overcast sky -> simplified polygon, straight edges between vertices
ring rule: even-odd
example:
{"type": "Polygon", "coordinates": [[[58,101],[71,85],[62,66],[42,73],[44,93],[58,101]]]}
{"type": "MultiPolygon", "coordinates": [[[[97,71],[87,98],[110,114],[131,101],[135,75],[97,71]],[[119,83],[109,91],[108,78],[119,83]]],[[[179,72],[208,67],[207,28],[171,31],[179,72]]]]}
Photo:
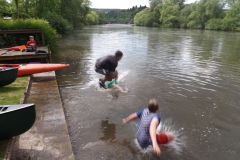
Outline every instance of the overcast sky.
{"type": "MultiPolygon", "coordinates": [[[[131,8],[133,6],[140,6],[140,5],[149,7],[149,0],[90,0],[92,3],[91,8],[109,8],[124,9],[131,8]]],[[[195,2],[195,0],[184,0],[188,3],[190,3],[195,2]]]]}

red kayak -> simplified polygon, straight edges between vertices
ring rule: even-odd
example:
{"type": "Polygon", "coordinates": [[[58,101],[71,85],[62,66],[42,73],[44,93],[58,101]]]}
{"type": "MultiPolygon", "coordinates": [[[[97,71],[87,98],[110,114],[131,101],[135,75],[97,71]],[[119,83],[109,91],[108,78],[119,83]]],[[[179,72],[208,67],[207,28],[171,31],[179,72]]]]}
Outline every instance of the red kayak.
{"type": "Polygon", "coordinates": [[[23,64],[25,65],[17,64],[0,64],[0,68],[12,67],[13,68],[18,68],[18,76],[30,75],[32,74],[46,72],[58,70],[69,67],[69,64],[23,64]]]}
{"type": "Polygon", "coordinates": [[[15,46],[8,49],[8,51],[23,51],[21,50],[26,49],[26,46],[24,45],[20,45],[22,46],[15,46]]]}

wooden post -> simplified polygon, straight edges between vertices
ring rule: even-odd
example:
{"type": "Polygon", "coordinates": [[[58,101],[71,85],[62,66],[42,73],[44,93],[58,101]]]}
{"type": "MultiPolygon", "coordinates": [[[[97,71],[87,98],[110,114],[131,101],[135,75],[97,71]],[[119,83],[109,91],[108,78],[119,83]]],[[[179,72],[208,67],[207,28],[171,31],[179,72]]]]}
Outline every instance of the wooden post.
{"type": "Polygon", "coordinates": [[[48,46],[48,58],[50,63],[52,63],[51,52],[49,44],[48,46]]]}
{"type": "Polygon", "coordinates": [[[43,45],[45,45],[44,34],[43,32],[41,33],[42,37],[42,41],[43,45]]]}

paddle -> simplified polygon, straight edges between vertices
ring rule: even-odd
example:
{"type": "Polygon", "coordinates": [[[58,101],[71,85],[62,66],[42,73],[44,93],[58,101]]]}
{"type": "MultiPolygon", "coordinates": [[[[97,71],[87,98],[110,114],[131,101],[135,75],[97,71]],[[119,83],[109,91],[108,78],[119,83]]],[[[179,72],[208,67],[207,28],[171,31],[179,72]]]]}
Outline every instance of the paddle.
{"type": "Polygon", "coordinates": [[[8,53],[8,49],[7,51],[1,54],[0,55],[1,56],[8,53]]]}

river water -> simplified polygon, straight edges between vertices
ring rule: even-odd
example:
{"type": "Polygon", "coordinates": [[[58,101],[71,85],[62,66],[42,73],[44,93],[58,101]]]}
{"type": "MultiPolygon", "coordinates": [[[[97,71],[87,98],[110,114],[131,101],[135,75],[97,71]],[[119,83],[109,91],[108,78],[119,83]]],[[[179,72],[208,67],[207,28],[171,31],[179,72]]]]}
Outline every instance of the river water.
{"type": "Polygon", "coordinates": [[[240,105],[240,33],[200,30],[166,29],[139,27],[128,25],[100,25],[88,27],[82,30],[74,31],[70,34],[62,38],[59,54],[53,56],[54,62],[71,64],[69,68],[57,72],[57,77],[73,149],[76,160],[114,160],[156,159],[173,160],[177,159],[188,160],[199,160],[206,159],[213,160],[240,159],[240,105]],[[181,150],[178,154],[173,150],[163,147],[161,156],[157,157],[150,152],[142,153],[137,147],[134,141],[135,137],[137,120],[126,124],[122,124],[122,119],[132,113],[146,107],[150,98],[156,98],[160,106],[159,113],[164,121],[172,120],[169,127],[173,130],[180,131],[182,135],[178,135],[177,140],[186,139],[178,144],[181,150]],[[97,89],[97,82],[100,75],[96,74],[93,67],[97,58],[105,55],[112,54],[119,49],[124,53],[123,59],[119,62],[118,69],[121,79],[125,81],[119,84],[128,89],[131,93],[125,94],[114,90],[105,92],[97,89]]]}

